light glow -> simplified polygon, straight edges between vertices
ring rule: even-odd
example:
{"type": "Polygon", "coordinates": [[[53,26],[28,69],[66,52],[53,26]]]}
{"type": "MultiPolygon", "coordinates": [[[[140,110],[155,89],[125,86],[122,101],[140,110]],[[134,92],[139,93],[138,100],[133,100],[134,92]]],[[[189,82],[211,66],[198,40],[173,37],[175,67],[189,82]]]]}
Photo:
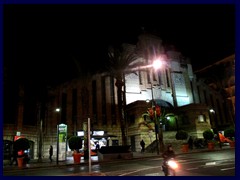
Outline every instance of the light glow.
{"type": "Polygon", "coordinates": [[[208,110],[212,113],[214,113],[216,112],[212,109],[208,110]]]}
{"type": "Polygon", "coordinates": [[[169,166],[173,169],[177,169],[178,168],[178,164],[173,160],[169,160],[168,163],[169,166]]]}
{"type": "Polygon", "coordinates": [[[56,112],[60,112],[60,108],[56,108],[55,112],[56,110],[56,112]]]}
{"type": "Polygon", "coordinates": [[[163,63],[162,62],[160,59],[156,59],[158,60],[154,60],[153,65],[152,65],[155,70],[160,69],[161,68],[163,63]]]}

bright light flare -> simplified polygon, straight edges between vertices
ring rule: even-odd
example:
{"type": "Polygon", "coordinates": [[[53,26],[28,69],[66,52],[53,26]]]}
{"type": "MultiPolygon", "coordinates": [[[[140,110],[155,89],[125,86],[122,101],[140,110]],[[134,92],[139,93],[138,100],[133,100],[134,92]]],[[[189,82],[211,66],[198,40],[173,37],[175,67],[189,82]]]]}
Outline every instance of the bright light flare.
{"type": "Polygon", "coordinates": [[[177,165],[176,161],[172,160],[170,160],[169,159],[168,164],[172,169],[177,169],[178,167],[178,163],[177,165]]]}
{"type": "Polygon", "coordinates": [[[161,68],[163,63],[162,62],[161,60],[157,59],[158,60],[154,60],[153,65],[152,65],[155,70],[160,69],[161,68]]]}
{"type": "Polygon", "coordinates": [[[55,110],[56,112],[60,112],[60,108],[56,108],[55,110]]]}
{"type": "Polygon", "coordinates": [[[212,109],[208,110],[212,113],[214,113],[216,112],[212,109]]]}

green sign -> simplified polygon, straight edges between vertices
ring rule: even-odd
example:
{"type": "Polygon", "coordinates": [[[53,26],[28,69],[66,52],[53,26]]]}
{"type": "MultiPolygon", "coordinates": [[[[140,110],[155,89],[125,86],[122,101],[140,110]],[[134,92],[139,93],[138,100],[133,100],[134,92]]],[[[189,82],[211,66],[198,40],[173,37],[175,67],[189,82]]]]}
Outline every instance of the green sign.
{"type": "Polygon", "coordinates": [[[59,127],[59,142],[66,142],[67,132],[67,125],[65,124],[60,124],[59,127]]]}

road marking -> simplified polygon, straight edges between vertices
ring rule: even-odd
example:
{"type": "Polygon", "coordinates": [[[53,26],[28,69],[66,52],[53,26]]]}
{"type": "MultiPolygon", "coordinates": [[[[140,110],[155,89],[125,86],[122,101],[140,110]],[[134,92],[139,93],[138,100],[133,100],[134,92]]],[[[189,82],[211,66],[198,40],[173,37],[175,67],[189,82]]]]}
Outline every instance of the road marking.
{"type": "Polygon", "coordinates": [[[190,161],[191,160],[184,162],[180,162],[180,164],[191,164],[199,162],[205,162],[205,160],[192,160],[190,161]]]}
{"type": "Polygon", "coordinates": [[[197,167],[195,168],[189,168],[185,170],[191,170],[200,169],[197,167]]]}
{"type": "Polygon", "coordinates": [[[233,168],[226,168],[220,170],[222,171],[227,171],[225,170],[235,169],[235,167],[231,167],[233,168]]]}
{"type": "Polygon", "coordinates": [[[162,159],[163,158],[157,158],[148,160],[149,161],[158,161],[162,159]]]}
{"type": "Polygon", "coordinates": [[[145,174],[145,176],[160,176],[160,173],[152,173],[150,174],[145,174]]]}
{"type": "Polygon", "coordinates": [[[215,165],[217,163],[215,162],[209,162],[205,163],[205,165],[215,165]]]}
{"type": "Polygon", "coordinates": [[[130,174],[136,173],[137,172],[151,169],[159,168],[162,166],[155,166],[157,167],[152,167],[144,168],[136,170],[129,172],[118,175],[120,176],[124,176],[130,174]]]}

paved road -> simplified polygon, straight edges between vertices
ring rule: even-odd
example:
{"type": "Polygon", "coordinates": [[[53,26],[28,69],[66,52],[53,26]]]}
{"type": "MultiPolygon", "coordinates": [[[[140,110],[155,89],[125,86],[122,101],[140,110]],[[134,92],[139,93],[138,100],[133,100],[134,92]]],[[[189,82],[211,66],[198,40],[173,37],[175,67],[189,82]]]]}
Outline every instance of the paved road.
{"type": "MultiPolygon", "coordinates": [[[[31,160],[31,163],[26,167],[23,169],[37,169],[35,170],[36,172],[38,168],[53,168],[60,169],[65,168],[61,166],[71,166],[74,164],[73,161],[72,157],[69,157],[66,161],[60,162],[57,166],[56,162],[54,162],[50,163],[48,159],[42,159],[44,160],[40,163],[36,161],[38,160],[31,160]]],[[[134,159],[141,159],[152,158],[161,159],[161,156],[154,153],[143,153],[145,154],[134,152],[133,155],[134,159]]],[[[11,175],[12,172],[18,172],[23,170],[21,168],[20,170],[17,166],[13,166],[6,165],[3,169],[3,174],[7,176],[7,175],[11,175]]],[[[192,150],[187,153],[176,152],[176,154],[183,156],[187,154],[193,154],[197,152],[208,152],[208,150],[206,149],[196,149],[192,150]]],[[[91,167],[92,165],[93,171],[94,171],[94,167],[100,163],[98,160],[97,156],[92,156],[91,167]]],[[[79,167],[84,168],[85,166],[85,176],[87,171],[88,173],[88,165],[89,161],[87,160],[82,159],[81,162],[82,166],[79,167]]],[[[223,149],[215,148],[215,151],[221,151],[229,149],[229,146],[225,146],[227,147],[223,147],[223,149]]],[[[98,169],[96,172],[92,172],[95,175],[103,175],[99,171],[98,169]]],[[[150,172],[149,174],[155,174],[150,172]]],[[[83,174],[78,174],[81,175],[83,174]]]]}

